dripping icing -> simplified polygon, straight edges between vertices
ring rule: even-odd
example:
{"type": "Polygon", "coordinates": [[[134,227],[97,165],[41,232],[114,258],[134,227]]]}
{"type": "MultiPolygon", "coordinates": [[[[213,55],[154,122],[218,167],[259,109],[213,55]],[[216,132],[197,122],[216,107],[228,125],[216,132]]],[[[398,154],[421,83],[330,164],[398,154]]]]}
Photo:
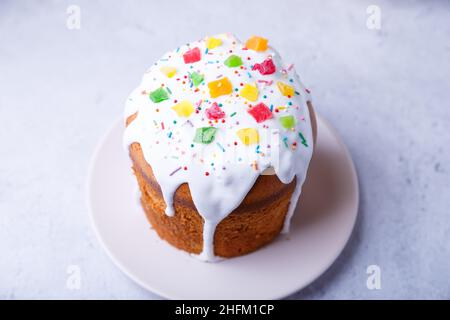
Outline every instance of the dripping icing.
{"type": "Polygon", "coordinates": [[[292,182],[296,177],[296,186],[292,195],[282,232],[288,232],[291,219],[299,197],[312,153],[313,141],[307,102],[311,98],[292,66],[284,66],[278,53],[271,46],[264,52],[246,50],[241,42],[230,34],[214,36],[223,42],[220,46],[208,51],[205,39],[188,44],[166,54],[145,73],[141,83],[130,95],[125,108],[125,119],[137,112],[137,117],[126,127],[124,135],[124,146],[127,150],[134,141],[140,144],[145,159],[152,168],[166,203],[166,215],[174,215],[173,202],[174,193],[181,184],[188,183],[193,201],[204,221],[203,240],[203,252],[196,257],[206,261],[215,261],[213,241],[216,226],[240,204],[261,174],[275,174],[285,184],[292,182]],[[212,99],[209,94],[207,83],[227,76],[236,92],[212,99]],[[271,107],[273,118],[258,124],[246,111],[249,103],[256,105],[259,101],[271,107]],[[235,131],[243,128],[256,128],[260,134],[259,148],[255,145],[246,146],[239,141],[235,131]],[[209,144],[197,144],[193,142],[196,128],[209,126],[218,128],[214,141],[209,144]],[[214,102],[220,104],[226,114],[224,123],[207,120],[204,110],[214,102]],[[184,100],[191,101],[198,111],[186,118],[178,116],[172,108],[176,103],[184,100]],[[256,85],[259,91],[257,102],[251,102],[237,95],[245,83],[256,85]],[[261,62],[271,56],[276,68],[275,74],[263,75],[250,67],[261,62]],[[162,85],[171,92],[170,99],[154,104],[148,94],[162,85]],[[199,47],[202,55],[200,62],[185,64],[182,55],[186,50],[199,47]],[[280,126],[279,117],[292,114],[297,120],[293,131],[280,126]],[[277,87],[278,80],[295,88],[298,93],[289,98],[282,95],[277,87]],[[243,68],[229,68],[223,64],[230,54],[242,57],[243,68]],[[191,72],[201,73],[205,79],[197,88],[188,80],[191,72]],[[171,79],[159,70],[164,66],[175,67],[176,73],[171,79]],[[308,145],[302,145],[297,132],[302,134],[308,145]],[[293,148],[292,142],[297,142],[297,147],[293,148]]]}

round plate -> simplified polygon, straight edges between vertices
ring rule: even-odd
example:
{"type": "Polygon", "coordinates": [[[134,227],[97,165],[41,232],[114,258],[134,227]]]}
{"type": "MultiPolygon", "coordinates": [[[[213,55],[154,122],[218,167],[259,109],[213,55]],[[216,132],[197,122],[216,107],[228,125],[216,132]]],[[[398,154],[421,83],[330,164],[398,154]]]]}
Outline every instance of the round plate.
{"type": "Polygon", "coordinates": [[[138,201],[138,189],[128,156],[122,145],[123,121],[118,121],[100,142],[93,157],[88,178],[88,200],[92,221],[98,237],[111,258],[125,274],[143,287],[163,297],[175,299],[278,299],[298,291],[313,281],[331,265],[342,251],[351,234],[357,216],[359,195],[356,172],[349,152],[332,127],[318,116],[318,136],[316,148],[309,170],[308,176],[288,236],[279,236],[274,242],[251,254],[214,263],[201,262],[182,251],[177,250],[159,238],[146,219],[138,201]]]}

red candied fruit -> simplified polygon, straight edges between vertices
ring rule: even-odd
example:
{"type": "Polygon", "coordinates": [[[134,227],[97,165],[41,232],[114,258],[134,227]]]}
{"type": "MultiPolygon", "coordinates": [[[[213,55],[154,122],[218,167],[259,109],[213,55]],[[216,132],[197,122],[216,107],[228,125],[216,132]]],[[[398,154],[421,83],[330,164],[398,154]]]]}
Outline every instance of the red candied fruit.
{"type": "Polygon", "coordinates": [[[263,103],[260,103],[248,110],[248,113],[258,122],[256,123],[260,123],[272,118],[272,113],[270,109],[263,103]]]}
{"type": "Polygon", "coordinates": [[[225,113],[223,112],[222,108],[220,108],[216,102],[214,102],[211,107],[207,108],[205,111],[207,118],[211,120],[216,120],[221,119],[225,117],[225,113]]]}
{"type": "Polygon", "coordinates": [[[258,70],[262,75],[266,75],[273,74],[276,70],[276,68],[271,58],[268,58],[261,63],[257,63],[253,66],[252,70],[258,70]]]}
{"type": "Polygon", "coordinates": [[[201,60],[201,53],[199,48],[197,47],[194,48],[185,52],[183,55],[184,62],[187,64],[189,63],[193,63],[201,60]]]}

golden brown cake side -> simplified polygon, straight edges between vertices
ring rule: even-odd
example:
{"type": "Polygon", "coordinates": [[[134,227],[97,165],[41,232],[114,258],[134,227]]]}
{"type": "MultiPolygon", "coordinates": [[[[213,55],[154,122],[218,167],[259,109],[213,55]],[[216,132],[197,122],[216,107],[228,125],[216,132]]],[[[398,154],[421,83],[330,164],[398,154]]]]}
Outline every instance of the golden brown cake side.
{"type": "MultiPolygon", "coordinates": [[[[260,175],[254,185],[238,207],[218,224],[214,237],[214,252],[216,256],[225,257],[233,257],[252,252],[272,241],[281,231],[296,182],[295,180],[288,184],[283,184],[276,175],[260,175]]],[[[139,143],[133,143],[130,147],[130,156],[133,163],[133,167],[141,192],[141,202],[147,217],[153,227],[160,237],[179,249],[195,254],[200,254],[203,247],[203,219],[196,210],[187,184],[182,184],[174,194],[174,203],[175,215],[171,217],[165,214],[166,205],[159,186],[154,176],[150,166],[145,160],[139,143]]],[[[307,102],[310,111],[314,140],[317,134],[315,115],[311,103],[307,102]]],[[[136,113],[127,119],[127,125],[135,119],[136,113]]]]}

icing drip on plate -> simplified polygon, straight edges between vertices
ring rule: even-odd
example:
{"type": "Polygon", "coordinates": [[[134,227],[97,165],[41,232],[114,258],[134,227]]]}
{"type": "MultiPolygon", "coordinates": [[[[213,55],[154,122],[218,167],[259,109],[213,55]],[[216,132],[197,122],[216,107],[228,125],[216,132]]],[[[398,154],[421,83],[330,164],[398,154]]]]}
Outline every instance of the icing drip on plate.
{"type": "Polygon", "coordinates": [[[243,44],[231,34],[221,34],[184,45],[166,54],[145,73],[141,83],[132,93],[126,103],[125,118],[137,113],[136,117],[124,131],[124,144],[127,150],[132,143],[138,142],[161,188],[166,205],[166,215],[174,215],[173,201],[174,193],[181,184],[188,183],[193,201],[199,213],[204,218],[203,250],[198,258],[208,261],[215,261],[213,240],[216,226],[240,205],[260,174],[276,174],[283,183],[290,183],[296,177],[296,185],[285,220],[283,232],[288,232],[291,218],[296,205],[312,154],[313,140],[309,113],[306,102],[310,99],[308,91],[301,82],[292,65],[284,65],[278,53],[268,45],[265,38],[253,37],[243,44]]]}

